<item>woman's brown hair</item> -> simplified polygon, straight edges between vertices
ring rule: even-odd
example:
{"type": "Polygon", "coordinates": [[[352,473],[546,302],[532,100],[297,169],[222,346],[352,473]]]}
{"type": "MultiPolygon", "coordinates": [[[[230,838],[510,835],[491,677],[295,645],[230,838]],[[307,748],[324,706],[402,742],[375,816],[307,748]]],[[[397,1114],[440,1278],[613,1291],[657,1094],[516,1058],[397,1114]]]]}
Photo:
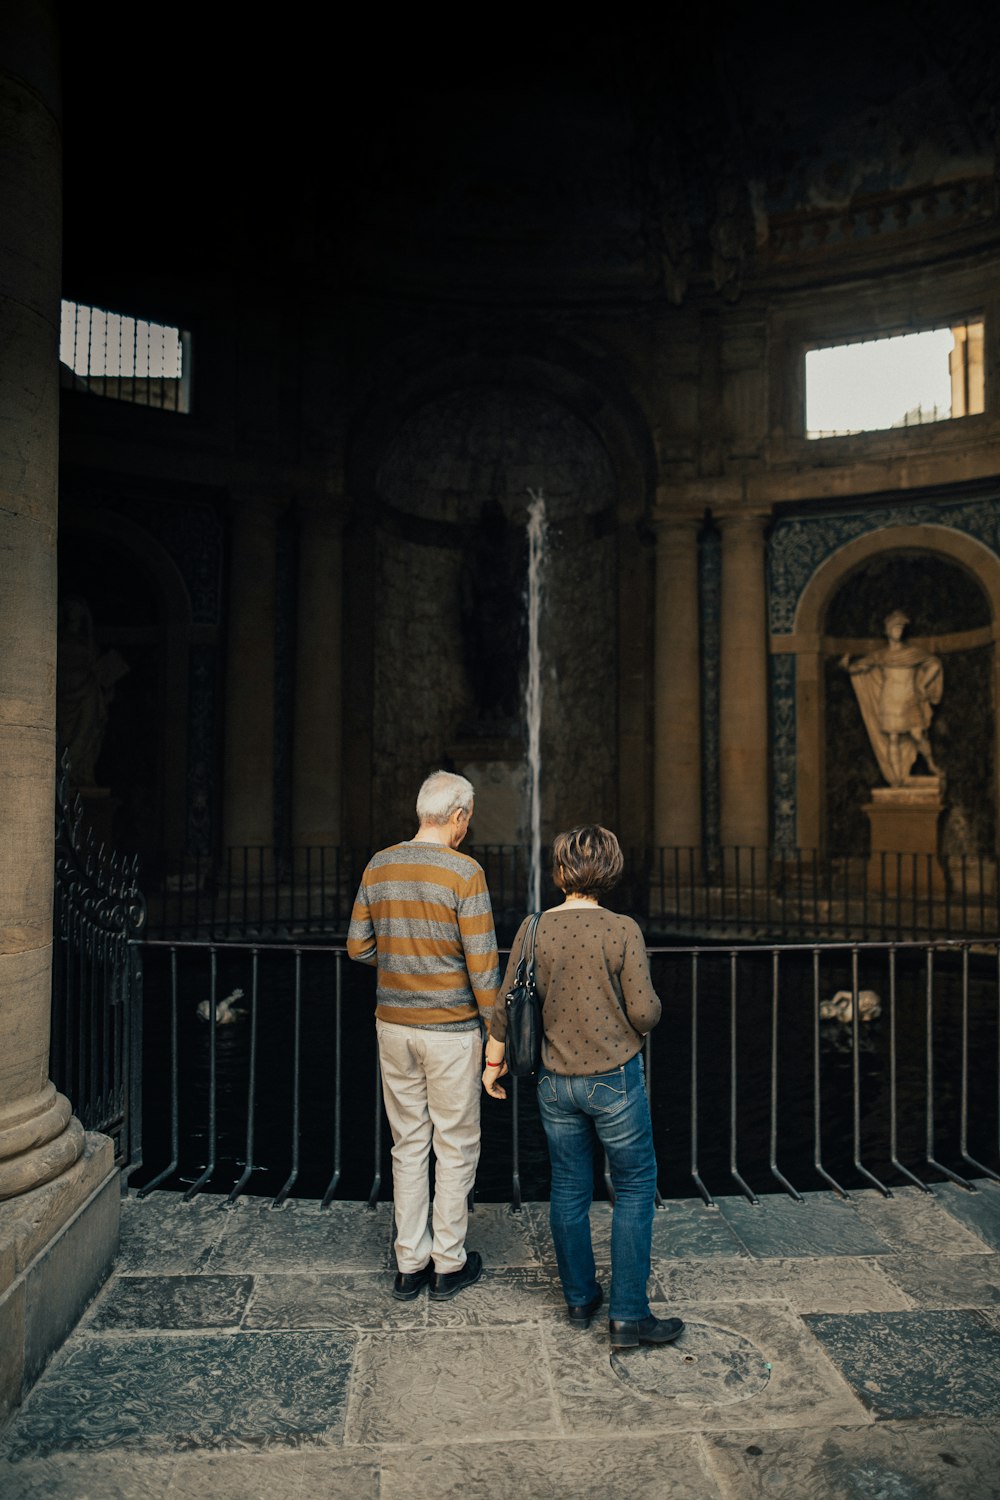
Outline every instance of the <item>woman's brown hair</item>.
{"type": "Polygon", "coordinates": [[[568,895],[599,896],[611,891],[621,878],[624,866],[622,851],[614,833],[600,825],[588,825],[557,834],[553,844],[553,878],[558,888],[568,895]]]}

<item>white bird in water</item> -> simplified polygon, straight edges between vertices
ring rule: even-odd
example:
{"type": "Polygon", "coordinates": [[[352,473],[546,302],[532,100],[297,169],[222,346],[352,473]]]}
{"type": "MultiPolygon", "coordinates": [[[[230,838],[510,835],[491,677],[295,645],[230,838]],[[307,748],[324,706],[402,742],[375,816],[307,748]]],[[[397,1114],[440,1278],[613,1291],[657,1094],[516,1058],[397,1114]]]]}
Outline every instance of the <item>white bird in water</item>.
{"type": "MultiPolygon", "coordinates": [[[[246,1009],[236,1006],[235,1002],[242,998],[245,992],[240,988],[236,988],[227,996],[216,1003],[215,1014],[216,1023],[220,1025],[234,1024],[247,1015],[246,1009]]],[[[199,1003],[196,1010],[198,1018],[207,1022],[210,1018],[210,1001],[206,999],[199,1003]]]]}
{"type": "MultiPolygon", "coordinates": [[[[853,1019],[853,1001],[852,992],[848,990],[840,990],[830,1000],[821,1002],[819,1009],[820,1018],[824,1020],[837,1020],[849,1024],[853,1019]]],[[[881,1001],[878,993],[870,989],[860,989],[858,993],[858,1017],[861,1022],[873,1020],[881,1015],[881,1001]]]]}

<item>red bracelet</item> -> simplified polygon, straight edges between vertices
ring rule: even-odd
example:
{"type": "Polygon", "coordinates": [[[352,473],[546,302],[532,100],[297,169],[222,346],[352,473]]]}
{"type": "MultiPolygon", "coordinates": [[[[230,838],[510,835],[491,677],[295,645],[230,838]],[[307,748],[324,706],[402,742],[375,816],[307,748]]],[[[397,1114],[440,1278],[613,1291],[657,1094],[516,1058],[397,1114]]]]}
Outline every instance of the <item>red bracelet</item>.
{"type": "Polygon", "coordinates": [[[504,1062],[503,1058],[496,1063],[492,1063],[486,1060],[485,1065],[488,1068],[493,1068],[502,1066],[504,1062]]]}

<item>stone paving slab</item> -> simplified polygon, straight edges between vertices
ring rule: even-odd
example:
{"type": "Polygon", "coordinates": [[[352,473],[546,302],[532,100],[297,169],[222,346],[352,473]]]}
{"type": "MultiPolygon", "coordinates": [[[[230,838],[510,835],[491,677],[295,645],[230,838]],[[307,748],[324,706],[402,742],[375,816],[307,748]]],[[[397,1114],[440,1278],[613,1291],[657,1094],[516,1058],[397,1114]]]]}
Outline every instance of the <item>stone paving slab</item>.
{"type": "Polygon", "coordinates": [[[184,1334],[123,1338],[91,1337],[78,1340],[34,1388],[4,1444],[5,1455],[15,1459],[63,1451],[137,1448],[148,1454],[166,1450],[256,1447],[339,1441],[343,1429],[355,1340],[322,1333],[281,1332],[209,1336],[184,1334]]]}
{"type": "Polygon", "coordinates": [[[433,1328],[458,1327],[492,1327],[508,1325],[552,1325],[566,1320],[565,1304],[560,1284],[553,1268],[519,1268],[487,1272],[479,1282],[452,1299],[439,1302],[426,1298],[428,1327],[433,1328]]]}
{"type": "Polygon", "coordinates": [[[686,1306],[695,1303],[754,1301],[782,1302],[798,1312],[847,1312],[901,1309],[912,1306],[912,1301],[893,1276],[891,1259],[883,1263],[848,1257],[823,1257],[814,1259],[784,1258],[761,1260],[653,1260],[653,1271],[662,1293],[660,1300],[682,1317],[686,1306]]]}
{"type": "Polygon", "coordinates": [[[753,1255],[759,1258],[833,1255],[870,1256],[889,1253],[891,1245],[861,1217],[851,1201],[846,1202],[831,1194],[811,1194],[804,1202],[797,1202],[787,1196],[770,1195],[757,1206],[742,1198],[728,1197],[719,1200],[719,1212],[753,1255]]]}
{"type": "Polygon", "coordinates": [[[950,1211],[935,1186],[933,1197],[912,1186],[893,1189],[893,1198],[888,1200],[874,1190],[852,1193],[850,1201],[857,1215],[895,1251],[932,1250],[941,1255],[981,1254],[987,1246],[979,1235],[963,1225],[950,1211]]]}
{"type": "Polygon", "coordinates": [[[81,1325],[81,1332],[132,1331],[154,1329],[198,1329],[237,1327],[242,1321],[254,1284],[251,1276],[181,1275],[161,1276],[139,1275],[119,1275],[110,1282],[95,1303],[92,1312],[81,1325]]]}
{"type": "MultiPolygon", "coordinates": [[[[750,1253],[727,1221],[715,1210],[707,1208],[702,1202],[668,1203],[656,1211],[653,1224],[652,1251],[654,1257],[691,1257],[701,1259],[717,1256],[748,1258],[750,1253]]],[[[607,1202],[592,1205],[590,1216],[595,1257],[605,1263],[610,1263],[612,1208],[607,1202]]],[[[555,1257],[549,1227],[548,1204],[526,1204],[524,1212],[531,1216],[543,1261],[553,1264],[555,1257]]]]}
{"type": "Polygon", "coordinates": [[[150,1457],[132,1452],[125,1461],[120,1451],[101,1453],[61,1453],[42,1458],[28,1456],[17,1464],[0,1459],[0,1495],[5,1500],[135,1500],[141,1496],[148,1500],[166,1500],[176,1462],[173,1456],[150,1457]]]}
{"type": "Polygon", "coordinates": [[[125,1459],[121,1452],[61,1454],[42,1459],[27,1459],[16,1465],[0,1464],[0,1493],[4,1500],[379,1500],[379,1450],[369,1450],[358,1457],[328,1448],[321,1452],[287,1449],[274,1452],[201,1453],[150,1457],[132,1452],[125,1459]]]}
{"type": "MultiPolygon", "coordinates": [[[[802,1323],[790,1310],[769,1303],[705,1305],[683,1309],[687,1328],[676,1343],[666,1348],[641,1348],[616,1357],[644,1366],[661,1360],[682,1364],[690,1352],[699,1361],[725,1340],[746,1340],[755,1350],[756,1366],[738,1393],[743,1398],[720,1407],[716,1402],[718,1382],[710,1382],[699,1400],[697,1379],[690,1379],[687,1390],[657,1396],[650,1375],[643,1390],[638,1377],[627,1385],[616,1373],[608,1348],[606,1328],[594,1324],[585,1335],[566,1327],[546,1332],[553,1381],[565,1424],[572,1431],[587,1435],[687,1431],[757,1430],[778,1426],[830,1425],[864,1420],[864,1408],[802,1323]],[[767,1366],[765,1381],[760,1373],[767,1366]]],[[[654,1311],[663,1317],[669,1310],[655,1304],[654,1311]]]]}
{"type": "MultiPolygon", "coordinates": [[[[889,1278],[917,1305],[935,1308],[976,1308],[983,1310],[1000,1306],[1000,1254],[988,1254],[953,1256],[940,1256],[929,1251],[895,1256],[879,1263],[889,1278]]],[[[833,1308],[814,1308],[807,1311],[841,1311],[833,1308]]]]}
{"type": "Polygon", "coordinates": [[[379,1333],[363,1337],[358,1345],[345,1443],[410,1443],[439,1444],[463,1439],[489,1441],[495,1449],[506,1441],[557,1433],[561,1430],[541,1333],[535,1329],[489,1331],[468,1328],[460,1330],[428,1330],[402,1335],[379,1333]]]}
{"type": "Polygon", "coordinates": [[[384,1270],[377,1272],[359,1272],[344,1274],[305,1272],[298,1274],[260,1274],[255,1277],[253,1294],[243,1325],[249,1329],[324,1329],[332,1331],[399,1330],[422,1328],[426,1323],[426,1293],[409,1302],[397,1300],[391,1294],[393,1273],[384,1270]]]}
{"type": "Polygon", "coordinates": [[[806,1323],[863,1401],[877,1416],[892,1418],[950,1416],[1000,1420],[1000,1340],[988,1321],[977,1312],[962,1310],[921,1310],[843,1316],[822,1314],[806,1315],[806,1323]]]}
{"type": "Polygon", "coordinates": [[[375,1450],[356,1457],[328,1447],[321,1452],[292,1450],[251,1454],[216,1454],[204,1456],[180,1456],[176,1462],[166,1500],[379,1500],[379,1453],[375,1450]]]}
{"type": "MultiPolygon", "coordinates": [[[[507,1204],[486,1204],[478,1203],[469,1218],[467,1244],[470,1248],[479,1250],[487,1267],[507,1267],[538,1266],[542,1261],[533,1217],[524,1211],[515,1214],[507,1204]]],[[[546,1220],[545,1238],[549,1237],[546,1220]]]]}
{"type": "Polygon", "coordinates": [[[752,1444],[743,1435],[707,1437],[708,1460],[723,1483],[725,1494],[753,1500],[871,1500],[995,1500],[1000,1494],[1000,1432],[977,1422],[882,1422],[873,1427],[838,1427],[829,1432],[775,1431],[761,1434],[752,1444]]]}
{"type": "Polygon", "coordinates": [[[328,1272],[364,1271],[395,1265],[392,1251],[393,1223],[391,1203],[381,1203],[373,1210],[360,1203],[344,1203],[320,1212],[303,1212],[294,1201],[275,1211],[260,1199],[240,1203],[225,1213],[225,1230],[212,1253],[210,1267],[213,1272],[307,1271],[328,1272]]]}
{"type": "Polygon", "coordinates": [[[631,1438],[625,1451],[615,1440],[556,1439],[527,1441],[506,1447],[500,1455],[491,1444],[468,1444],[425,1449],[408,1448],[387,1453],[383,1461],[381,1500],[502,1500],[604,1500],[627,1495],[632,1500],[714,1500],[722,1494],[697,1441],[685,1435],[654,1439],[631,1438]]]}
{"type": "Polygon", "coordinates": [[[227,1215],[218,1196],[199,1198],[185,1204],[180,1194],[155,1192],[141,1202],[133,1195],[123,1198],[121,1205],[121,1232],[119,1257],[115,1267],[116,1272],[130,1271],[163,1274],[194,1273],[206,1268],[213,1252],[226,1229],[227,1215]]]}
{"type": "Polygon", "coordinates": [[[948,1212],[979,1237],[995,1251],[1000,1252],[1000,1185],[985,1179],[977,1179],[977,1191],[972,1193],[948,1181],[935,1186],[935,1192],[948,1212]]]}

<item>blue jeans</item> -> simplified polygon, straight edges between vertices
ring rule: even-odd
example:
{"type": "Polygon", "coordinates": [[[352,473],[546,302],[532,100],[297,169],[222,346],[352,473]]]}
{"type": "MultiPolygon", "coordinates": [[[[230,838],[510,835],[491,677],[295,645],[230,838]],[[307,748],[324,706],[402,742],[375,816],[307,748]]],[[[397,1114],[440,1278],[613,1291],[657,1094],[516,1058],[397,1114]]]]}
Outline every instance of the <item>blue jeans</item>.
{"type": "Polygon", "coordinates": [[[624,1066],[607,1073],[585,1076],[567,1076],[540,1069],[537,1096],[552,1165],[550,1222],[564,1295],[569,1306],[583,1306],[598,1293],[589,1217],[593,1188],[595,1134],[607,1153],[615,1195],[611,1236],[612,1279],[609,1316],[617,1320],[642,1319],[649,1315],[647,1284],[650,1272],[651,1238],[656,1186],[656,1164],[641,1052],[624,1066]]]}

